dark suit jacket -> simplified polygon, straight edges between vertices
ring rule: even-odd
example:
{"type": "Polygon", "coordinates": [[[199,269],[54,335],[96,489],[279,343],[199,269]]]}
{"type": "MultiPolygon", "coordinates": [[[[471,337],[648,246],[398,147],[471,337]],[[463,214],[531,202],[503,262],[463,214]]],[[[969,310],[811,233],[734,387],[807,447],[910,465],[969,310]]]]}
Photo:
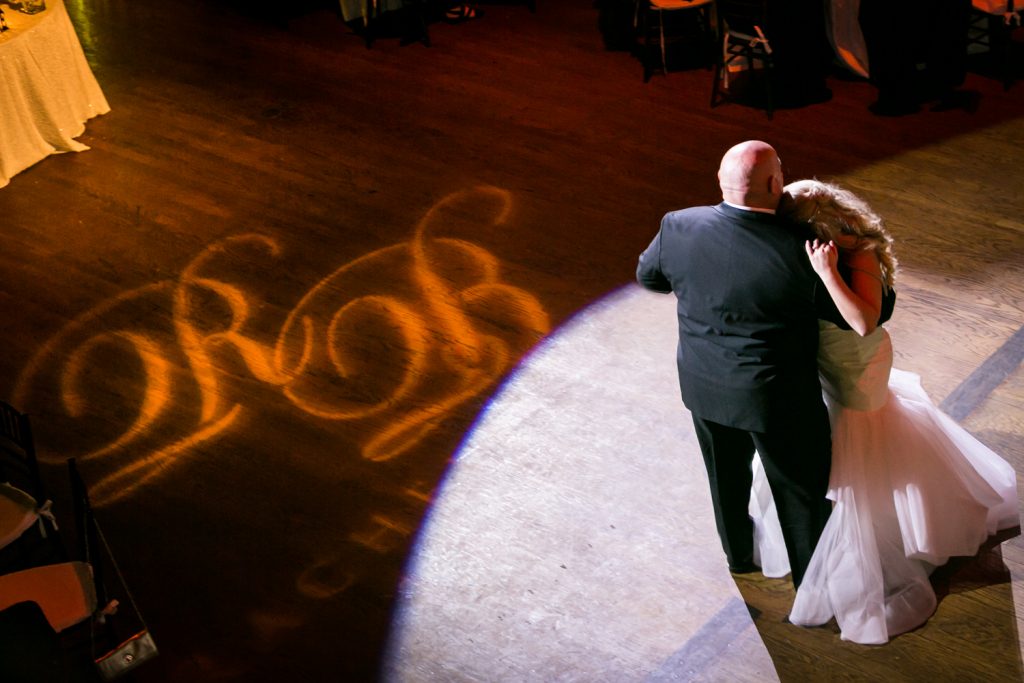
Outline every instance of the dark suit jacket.
{"type": "Polygon", "coordinates": [[[723,203],[717,206],[697,207],[671,212],[664,216],[658,235],[640,256],[636,280],[647,289],[674,293],[678,300],[679,341],[677,359],[682,399],[694,415],[714,422],[751,431],[797,428],[803,418],[821,415],[821,393],[816,364],[819,310],[815,302],[819,282],[805,253],[804,242],[808,236],[802,228],[774,215],[741,210],[723,203]]]}

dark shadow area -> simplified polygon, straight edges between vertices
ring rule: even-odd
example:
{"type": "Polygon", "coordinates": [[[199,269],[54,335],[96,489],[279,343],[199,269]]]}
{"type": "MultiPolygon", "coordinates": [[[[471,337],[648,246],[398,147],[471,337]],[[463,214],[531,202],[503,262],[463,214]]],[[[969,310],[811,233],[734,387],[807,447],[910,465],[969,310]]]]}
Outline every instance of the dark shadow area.
{"type": "Polygon", "coordinates": [[[307,15],[324,11],[335,11],[340,17],[340,5],[338,0],[292,0],[286,3],[276,3],[269,0],[219,0],[217,4],[223,5],[233,11],[270,24],[286,27],[289,21],[307,15]]]}
{"type": "Polygon", "coordinates": [[[940,603],[951,594],[967,593],[981,586],[1011,585],[1011,575],[1003,560],[1001,544],[1020,536],[1020,527],[1001,531],[987,539],[975,557],[956,557],[935,570],[931,577],[931,582],[940,603]]]}
{"type": "Polygon", "coordinates": [[[606,49],[612,51],[631,51],[635,49],[636,39],[636,25],[638,18],[636,8],[636,3],[625,0],[594,0],[594,8],[597,12],[597,28],[601,35],[606,49]]]}
{"type": "Polygon", "coordinates": [[[876,646],[851,643],[840,639],[840,629],[834,619],[818,627],[797,627],[787,621],[794,594],[789,578],[771,579],[758,575],[746,575],[735,580],[759,633],[774,663],[780,681],[816,680],[822,667],[832,668],[851,658],[856,660],[857,675],[873,680],[880,675],[886,680],[911,682],[933,677],[940,681],[952,671],[959,677],[1005,677],[1014,679],[1024,672],[1020,651],[1010,571],[1002,559],[1001,544],[1017,535],[1018,530],[1007,530],[990,538],[976,556],[969,558],[953,558],[934,572],[931,579],[939,604],[936,612],[925,625],[894,637],[887,644],[876,646]],[[967,654],[964,649],[956,662],[945,661],[941,653],[930,657],[924,654],[935,632],[957,633],[972,643],[970,649],[984,654],[967,654]]]}
{"type": "Polygon", "coordinates": [[[969,36],[975,41],[969,46],[967,67],[970,72],[1002,82],[1005,89],[1011,88],[1024,77],[1024,28],[1011,24],[1007,25],[1001,17],[995,16],[975,17],[976,27],[969,36]]]}

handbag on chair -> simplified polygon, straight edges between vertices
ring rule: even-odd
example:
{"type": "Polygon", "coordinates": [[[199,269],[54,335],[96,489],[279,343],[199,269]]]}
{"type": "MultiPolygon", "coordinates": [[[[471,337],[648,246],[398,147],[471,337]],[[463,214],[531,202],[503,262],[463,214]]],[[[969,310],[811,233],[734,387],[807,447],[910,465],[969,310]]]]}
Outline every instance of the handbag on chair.
{"type": "Polygon", "coordinates": [[[106,681],[114,680],[119,676],[133,669],[144,662],[158,655],[158,651],[156,645],[148,629],[144,629],[128,639],[109,652],[95,660],[96,665],[102,677],[106,681]]]}
{"type": "Polygon", "coordinates": [[[112,681],[159,655],[158,649],[122,574],[115,558],[89,504],[87,491],[72,457],[68,462],[73,488],[76,492],[77,514],[83,519],[81,540],[84,546],[86,561],[94,566],[97,580],[97,591],[106,600],[106,592],[102,585],[102,573],[98,562],[92,562],[90,540],[94,534],[102,546],[135,613],[141,628],[128,638],[102,655],[96,655],[96,632],[98,624],[108,625],[108,619],[117,612],[119,602],[115,599],[109,600],[105,606],[97,612],[91,623],[90,639],[94,662],[103,680],[112,681]]]}
{"type": "MultiPolygon", "coordinates": [[[[146,625],[105,538],[94,517],[92,523],[104,547],[127,597],[141,625],[142,629],[106,653],[97,657],[95,650],[95,640],[96,620],[103,624],[108,616],[116,613],[118,601],[112,600],[93,622],[91,633],[94,661],[104,681],[110,681],[115,679],[158,655],[158,650],[154,640],[146,625]]],[[[88,544],[85,550],[88,558],[88,544]]]]}

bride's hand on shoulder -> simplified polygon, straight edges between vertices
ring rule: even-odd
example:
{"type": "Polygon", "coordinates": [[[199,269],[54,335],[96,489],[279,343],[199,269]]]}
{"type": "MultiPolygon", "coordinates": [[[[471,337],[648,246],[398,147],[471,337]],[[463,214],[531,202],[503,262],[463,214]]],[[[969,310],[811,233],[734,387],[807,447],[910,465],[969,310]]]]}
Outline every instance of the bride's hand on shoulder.
{"type": "Polygon", "coordinates": [[[833,241],[824,242],[818,239],[805,241],[805,248],[809,259],[816,273],[821,276],[837,271],[838,257],[838,249],[833,241]]]}

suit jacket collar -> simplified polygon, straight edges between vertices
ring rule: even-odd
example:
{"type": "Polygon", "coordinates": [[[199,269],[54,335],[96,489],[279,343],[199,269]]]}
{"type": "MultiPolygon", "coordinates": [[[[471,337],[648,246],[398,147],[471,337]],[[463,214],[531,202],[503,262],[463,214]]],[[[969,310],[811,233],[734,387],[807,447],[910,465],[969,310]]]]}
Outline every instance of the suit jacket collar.
{"type": "Polygon", "coordinates": [[[772,223],[776,223],[780,222],[779,216],[775,214],[747,210],[738,208],[723,202],[714,207],[715,210],[731,218],[737,218],[741,219],[772,223]]]}

